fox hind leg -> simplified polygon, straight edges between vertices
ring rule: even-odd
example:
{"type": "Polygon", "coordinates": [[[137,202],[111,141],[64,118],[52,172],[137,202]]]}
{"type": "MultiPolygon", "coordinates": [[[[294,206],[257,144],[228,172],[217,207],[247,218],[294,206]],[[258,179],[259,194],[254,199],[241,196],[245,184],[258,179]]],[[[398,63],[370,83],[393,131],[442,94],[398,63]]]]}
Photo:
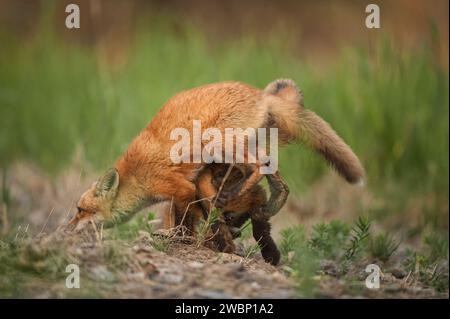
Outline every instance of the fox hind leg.
{"type": "Polygon", "coordinates": [[[278,172],[270,175],[266,175],[267,180],[269,185],[271,195],[267,203],[264,208],[268,218],[272,217],[279,212],[284,205],[288,197],[289,193],[289,189],[287,185],[281,177],[278,172]]]}
{"type": "Polygon", "coordinates": [[[273,265],[277,265],[280,260],[280,253],[270,233],[271,229],[271,226],[268,219],[264,216],[260,214],[260,210],[256,210],[251,216],[251,220],[253,228],[253,237],[258,243],[260,247],[262,255],[265,261],[273,265]]]}

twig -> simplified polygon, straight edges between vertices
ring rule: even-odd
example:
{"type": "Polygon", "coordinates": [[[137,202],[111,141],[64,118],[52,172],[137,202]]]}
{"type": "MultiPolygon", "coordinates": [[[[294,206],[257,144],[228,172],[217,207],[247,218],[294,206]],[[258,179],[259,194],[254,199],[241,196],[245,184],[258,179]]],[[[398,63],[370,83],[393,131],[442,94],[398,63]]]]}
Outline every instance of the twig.
{"type": "Polygon", "coordinates": [[[191,204],[196,204],[194,203],[200,202],[206,200],[210,200],[207,198],[204,198],[200,199],[190,202],[186,208],[184,213],[183,216],[182,221],[181,219],[180,225],[182,225],[184,221],[186,215],[189,209],[191,204]]]}
{"type": "Polygon", "coordinates": [[[103,237],[103,225],[105,224],[101,223],[100,232],[100,241],[102,241],[103,237]]]}
{"type": "MultiPolygon", "coordinates": [[[[71,198],[69,209],[68,207],[67,212],[63,222],[65,224],[68,218],[72,208],[75,200],[74,197],[76,195],[72,196],[72,200],[71,198]]],[[[76,189],[79,186],[81,181],[82,169],[80,169],[80,172],[78,176],[78,180],[76,186],[77,184],[76,189]]]]}
{"type": "Polygon", "coordinates": [[[215,207],[216,202],[222,190],[224,185],[230,174],[232,169],[233,169],[234,165],[234,163],[231,163],[223,179],[222,180],[221,184],[217,193],[213,201],[212,206],[215,207]]]}
{"type": "Polygon", "coordinates": [[[54,208],[53,206],[49,214],[50,215],[48,215],[44,225],[43,226],[41,230],[38,235],[39,236],[44,230],[48,223],[49,219],[52,214],[54,210],[54,208]]]}
{"type": "Polygon", "coordinates": [[[22,238],[22,240],[25,239],[26,236],[28,231],[29,225],[28,223],[25,229],[24,234],[22,238]]]}
{"type": "Polygon", "coordinates": [[[173,196],[172,196],[170,205],[169,214],[169,224],[171,228],[173,224],[172,225],[173,210],[172,212],[173,206],[173,196]]]}
{"type": "Polygon", "coordinates": [[[413,271],[409,271],[407,276],[405,277],[404,282],[405,285],[408,285],[408,280],[412,272],[413,271]]]}
{"type": "Polygon", "coordinates": [[[248,221],[244,226],[239,229],[242,231],[250,225],[251,221],[248,221]]]}
{"type": "Polygon", "coordinates": [[[96,227],[94,220],[93,222],[93,219],[90,219],[89,221],[93,227],[93,228],[95,232],[97,241],[100,242],[101,242],[100,237],[100,235],[97,229],[97,225],[96,227]]]}
{"type": "Polygon", "coordinates": [[[21,229],[21,225],[19,225],[18,228],[17,232],[15,236],[14,241],[16,241],[19,233],[21,229]]]}
{"type": "Polygon", "coordinates": [[[2,215],[2,221],[3,227],[2,231],[4,235],[5,234],[8,232],[9,225],[8,218],[8,208],[6,203],[3,203],[2,206],[2,211],[1,209],[2,215]]]}

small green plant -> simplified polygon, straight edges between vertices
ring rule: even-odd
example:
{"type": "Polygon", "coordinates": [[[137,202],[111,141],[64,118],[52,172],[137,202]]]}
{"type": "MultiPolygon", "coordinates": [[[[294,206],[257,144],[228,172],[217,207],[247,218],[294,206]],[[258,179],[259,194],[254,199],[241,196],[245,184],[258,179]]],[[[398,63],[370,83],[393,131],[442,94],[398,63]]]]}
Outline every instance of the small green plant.
{"type": "MultiPolygon", "coordinates": [[[[363,247],[367,246],[367,241],[370,235],[370,229],[371,223],[369,219],[364,217],[359,217],[355,222],[352,228],[347,224],[338,220],[334,220],[327,223],[320,223],[313,226],[309,239],[302,225],[285,229],[281,231],[282,240],[279,245],[283,260],[289,270],[289,274],[297,281],[300,294],[306,297],[313,297],[316,293],[316,274],[320,267],[320,261],[324,259],[329,259],[339,262],[343,262],[342,267],[361,252],[363,247]]],[[[388,247],[392,250],[391,246],[388,247]]]]}
{"type": "Polygon", "coordinates": [[[449,283],[449,276],[448,261],[441,261],[433,263],[428,259],[426,255],[421,252],[416,251],[412,250],[407,250],[407,258],[405,262],[405,267],[412,275],[415,279],[429,286],[434,288],[439,291],[448,291],[449,283]]]}
{"type": "Polygon", "coordinates": [[[162,252],[166,252],[169,250],[171,241],[171,237],[165,236],[160,236],[152,235],[152,240],[151,245],[157,250],[162,252]]]}
{"type": "Polygon", "coordinates": [[[244,260],[247,261],[253,257],[254,255],[260,251],[260,247],[259,247],[258,243],[253,243],[255,244],[251,244],[243,245],[244,260]]]}
{"type": "Polygon", "coordinates": [[[205,242],[206,241],[210,239],[210,237],[216,235],[211,233],[211,226],[218,221],[219,217],[221,213],[220,209],[216,208],[213,208],[208,215],[208,218],[205,220],[201,220],[197,229],[197,234],[196,239],[197,247],[198,247],[202,246],[205,242]]]}
{"type": "Polygon", "coordinates": [[[445,260],[449,258],[449,247],[448,238],[445,238],[436,234],[431,234],[433,235],[428,235],[424,237],[424,243],[426,247],[428,259],[431,262],[435,262],[441,260],[445,260]]]}
{"type": "Polygon", "coordinates": [[[282,239],[279,245],[279,248],[282,255],[284,262],[288,262],[290,252],[295,252],[298,246],[306,246],[307,240],[305,230],[301,224],[297,226],[288,228],[282,230],[280,234],[282,239]]]}
{"type": "Polygon", "coordinates": [[[61,279],[64,275],[63,269],[70,263],[80,263],[74,255],[67,251],[67,245],[63,242],[56,241],[43,245],[36,243],[28,236],[24,238],[22,237],[8,243],[3,243],[3,247],[0,251],[0,273],[13,275],[18,274],[25,274],[31,276],[44,276],[51,280],[61,279]]]}
{"type": "Polygon", "coordinates": [[[315,292],[316,283],[314,277],[319,265],[319,258],[317,252],[311,246],[308,241],[304,227],[300,225],[298,226],[288,228],[281,231],[282,240],[279,246],[282,256],[283,262],[287,264],[291,277],[294,278],[297,283],[298,291],[302,297],[313,297],[315,292]]]}
{"type": "Polygon", "coordinates": [[[355,257],[355,256],[361,249],[366,243],[366,239],[370,236],[370,228],[371,224],[370,220],[366,217],[360,216],[355,223],[354,227],[352,229],[352,236],[350,240],[350,244],[346,251],[345,256],[346,259],[349,260],[355,257]]]}
{"type": "Polygon", "coordinates": [[[406,253],[408,257],[407,257],[404,263],[406,269],[419,281],[439,291],[448,291],[449,287],[449,273],[448,250],[448,238],[443,238],[436,234],[425,236],[424,241],[424,247],[418,251],[408,249],[406,253]]]}
{"type": "Polygon", "coordinates": [[[106,264],[111,270],[118,271],[126,267],[126,266],[130,261],[130,257],[125,248],[127,244],[121,241],[110,240],[103,243],[101,251],[106,264]]]}
{"type": "Polygon", "coordinates": [[[342,248],[345,244],[348,238],[350,230],[348,225],[338,220],[334,220],[328,223],[320,223],[313,226],[312,233],[309,242],[310,246],[322,257],[332,259],[338,258],[342,253],[342,248]]]}
{"type": "Polygon", "coordinates": [[[369,249],[371,256],[380,260],[384,262],[387,262],[391,256],[398,248],[400,242],[395,239],[390,235],[386,233],[381,233],[376,236],[370,241],[369,249]]]}
{"type": "Polygon", "coordinates": [[[240,229],[240,232],[239,241],[243,241],[247,240],[251,238],[253,233],[253,229],[251,221],[249,220],[248,222],[243,225],[240,229]]]}
{"type": "Polygon", "coordinates": [[[113,229],[115,239],[126,240],[131,240],[137,237],[140,231],[145,231],[151,233],[153,232],[153,226],[149,223],[155,219],[155,214],[151,212],[143,215],[138,215],[126,222],[115,225],[113,229]]]}

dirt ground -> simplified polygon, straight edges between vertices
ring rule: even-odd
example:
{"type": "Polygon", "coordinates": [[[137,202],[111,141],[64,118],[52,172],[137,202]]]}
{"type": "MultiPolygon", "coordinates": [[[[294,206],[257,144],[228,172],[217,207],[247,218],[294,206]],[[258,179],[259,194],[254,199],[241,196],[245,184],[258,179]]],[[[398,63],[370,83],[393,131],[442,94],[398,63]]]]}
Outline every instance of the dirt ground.
{"type": "MultiPolygon", "coordinates": [[[[82,176],[76,166],[55,178],[50,178],[31,166],[21,164],[14,168],[8,179],[11,202],[10,208],[17,212],[18,222],[2,221],[3,230],[9,228],[10,240],[0,240],[0,297],[39,298],[231,298],[293,298],[312,297],[305,294],[298,279],[286,261],[275,267],[265,263],[259,252],[246,253],[245,245],[254,244],[251,239],[238,243],[238,254],[228,254],[214,251],[198,243],[195,239],[170,235],[162,230],[137,229],[134,235],[119,239],[111,232],[76,234],[68,235],[59,229],[73,214],[75,200],[93,177],[87,174],[82,176]],[[72,262],[80,266],[80,289],[67,289],[65,283],[68,275],[64,268],[72,262]]],[[[380,289],[368,289],[365,285],[366,274],[365,267],[373,260],[362,260],[349,266],[344,271],[341,264],[333,260],[323,259],[311,279],[316,291],[313,296],[320,298],[448,298],[448,291],[440,292],[419,282],[413,275],[401,266],[406,254],[403,245],[394,256],[388,267],[382,268],[380,289]]],[[[351,208],[356,199],[363,205],[373,205],[374,199],[367,191],[351,190],[346,186],[331,188],[329,182],[317,185],[309,197],[302,200],[291,200],[284,209],[273,221],[273,233],[278,243],[281,229],[297,224],[311,225],[317,220],[333,218],[348,219],[357,212],[351,208]],[[334,207],[331,211],[325,202],[334,207]],[[340,201],[334,201],[339,196],[340,201]]],[[[162,207],[156,207],[151,211],[162,212],[162,207]]],[[[151,223],[158,229],[158,219],[151,223]]]]}
{"type": "MultiPolygon", "coordinates": [[[[34,263],[35,270],[39,268],[39,262],[56,252],[64,251],[64,256],[80,265],[80,289],[69,289],[64,286],[66,274],[62,276],[29,280],[21,288],[21,297],[32,298],[64,298],[68,297],[109,298],[296,298],[304,297],[293,279],[289,277],[288,267],[282,264],[276,267],[265,263],[259,253],[250,258],[232,254],[220,253],[198,245],[189,238],[171,237],[166,252],[155,249],[154,244],[155,237],[142,230],[133,243],[119,242],[104,238],[100,242],[92,237],[88,241],[86,235],[66,237],[58,232],[48,235],[44,234],[28,243],[22,258],[27,260],[28,266],[34,263]]],[[[318,274],[313,279],[318,287],[316,297],[321,298],[448,298],[448,294],[435,291],[417,284],[411,284],[407,274],[396,268],[381,275],[381,289],[369,289],[364,287],[364,282],[367,275],[358,265],[344,275],[340,270],[338,264],[330,260],[322,260],[318,274]]]]}

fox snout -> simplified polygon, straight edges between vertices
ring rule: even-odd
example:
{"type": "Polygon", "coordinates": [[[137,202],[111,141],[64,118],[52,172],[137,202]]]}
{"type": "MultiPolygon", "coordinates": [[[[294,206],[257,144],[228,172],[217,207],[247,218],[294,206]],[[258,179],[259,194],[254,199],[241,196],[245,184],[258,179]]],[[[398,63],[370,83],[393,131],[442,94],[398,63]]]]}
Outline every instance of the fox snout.
{"type": "Polygon", "coordinates": [[[82,229],[90,222],[94,220],[94,214],[86,211],[79,210],[69,222],[66,226],[66,230],[71,231],[78,231],[82,229]]]}

